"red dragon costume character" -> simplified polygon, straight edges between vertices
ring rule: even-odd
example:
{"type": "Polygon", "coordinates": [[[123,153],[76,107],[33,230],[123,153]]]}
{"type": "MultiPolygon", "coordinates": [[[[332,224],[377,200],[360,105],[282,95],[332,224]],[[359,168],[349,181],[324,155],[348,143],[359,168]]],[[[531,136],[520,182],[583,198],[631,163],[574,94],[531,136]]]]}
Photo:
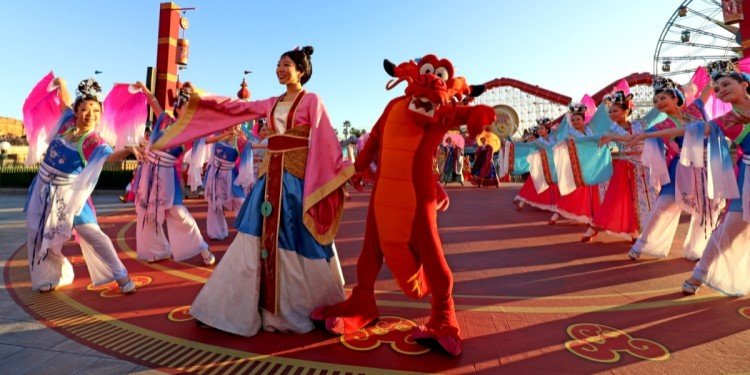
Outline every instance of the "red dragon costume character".
{"type": "Polygon", "coordinates": [[[312,313],[311,319],[324,325],[329,332],[340,335],[354,332],[377,320],[379,315],[374,295],[374,285],[384,259],[403,292],[413,298],[421,298],[431,292],[431,316],[427,324],[416,327],[412,337],[428,345],[436,343],[449,354],[458,355],[461,351],[459,332],[452,295],[453,278],[443,253],[437,227],[437,210],[445,210],[448,206],[448,196],[433,177],[433,159],[436,147],[441,143],[447,130],[454,129],[465,123],[473,136],[479,133],[483,126],[494,121],[495,113],[493,109],[483,105],[471,106],[465,105],[469,98],[480,94],[485,90],[484,86],[469,86],[463,77],[455,77],[451,61],[429,54],[420,59],[396,65],[387,60],[383,61],[386,72],[394,78],[385,88],[391,89],[403,81],[407,82],[404,96],[393,99],[387,106],[372,130],[370,136],[355,162],[356,178],[377,158],[378,169],[367,218],[363,248],[357,263],[358,284],[348,299],[337,305],[319,307],[312,313]]]}

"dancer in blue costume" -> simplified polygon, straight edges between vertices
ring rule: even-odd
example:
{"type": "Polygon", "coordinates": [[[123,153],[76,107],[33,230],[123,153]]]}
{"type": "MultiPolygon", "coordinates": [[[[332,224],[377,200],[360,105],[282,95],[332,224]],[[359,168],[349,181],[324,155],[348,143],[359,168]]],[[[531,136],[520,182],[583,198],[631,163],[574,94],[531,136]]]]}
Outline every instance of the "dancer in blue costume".
{"type": "Polygon", "coordinates": [[[696,265],[690,278],[684,281],[682,288],[684,294],[694,294],[704,284],[733,296],[743,296],[750,292],[750,257],[748,253],[750,241],[750,176],[748,169],[750,160],[750,75],[741,72],[732,62],[723,61],[710,64],[709,68],[717,97],[724,102],[732,103],[733,111],[708,122],[698,121],[686,127],[676,127],[636,136],[632,142],[637,142],[646,138],[669,137],[684,137],[681,164],[703,165],[705,148],[703,138],[708,136],[708,158],[709,180],[705,182],[709,195],[715,199],[730,199],[729,211],[711,235],[700,260],[696,265]],[[738,161],[739,173],[735,180],[734,170],[725,138],[729,138],[734,143],[744,152],[742,158],[738,161]]]}
{"type": "Polygon", "coordinates": [[[193,88],[186,82],[179,94],[174,106],[174,117],[164,111],[147,88],[140,82],[136,82],[135,86],[144,92],[152,109],[158,117],[153,129],[146,151],[146,157],[139,176],[135,203],[137,218],[136,238],[138,258],[152,262],[172,257],[177,261],[185,260],[200,254],[204,265],[213,265],[217,260],[210,251],[208,245],[204,240],[194,219],[183,204],[182,186],[176,165],[185,150],[183,145],[164,150],[156,150],[152,146],[180,114],[193,88]],[[166,237],[163,227],[165,221],[170,235],[166,237]]]}
{"type": "Polygon", "coordinates": [[[207,234],[210,239],[221,240],[229,236],[225,211],[239,211],[244,201],[245,195],[244,191],[252,181],[252,153],[249,149],[247,140],[239,125],[225,131],[217,136],[206,138],[206,143],[214,143],[213,153],[206,171],[204,184],[205,188],[204,198],[208,202],[207,223],[207,234]],[[238,177],[242,174],[251,178],[244,178],[245,186],[238,183],[238,177]]]}
{"type": "Polygon", "coordinates": [[[354,168],[344,161],[325,106],[318,95],[306,92],[302,87],[312,75],[312,46],[285,52],[279,59],[276,72],[279,83],[287,88],[282,95],[263,100],[245,101],[194,93],[190,100],[186,116],[164,135],[161,144],[167,147],[253,119],[268,118],[272,134],[268,140],[268,149],[259,171],[259,178],[246,198],[236,220],[237,236],[191,306],[190,314],[201,322],[221,330],[245,336],[253,336],[260,330],[306,333],[314,328],[310,314],[316,306],[344,301],[343,277],[333,241],[340,222],[344,202],[343,185],[354,172],[354,168]]]}
{"type": "MultiPolygon", "coordinates": [[[[629,258],[636,260],[642,255],[662,258],[667,256],[672,244],[682,210],[675,198],[675,189],[678,165],[683,143],[683,136],[667,136],[662,139],[666,150],[666,163],[668,175],[668,183],[662,185],[659,195],[640,236],[629,252],[629,258]]],[[[709,84],[698,99],[685,107],[685,96],[673,81],[659,77],[654,80],[654,106],[660,111],[667,114],[668,118],[654,126],[654,130],[683,129],[689,123],[706,119],[702,104],[711,94],[709,84]]],[[[692,215],[688,234],[684,244],[684,257],[695,261],[701,257],[713,227],[696,215],[692,215]]],[[[644,144],[643,152],[645,160],[652,159],[649,144],[644,144]]],[[[652,180],[659,179],[662,174],[652,168],[650,172],[652,180]]],[[[663,166],[663,154],[660,148],[655,156],[663,166]]],[[[647,135],[637,135],[634,139],[644,139],[647,135]]],[[[698,174],[705,174],[705,170],[696,170],[698,174]]],[[[661,134],[658,132],[649,134],[661,134]]]]}
{"type": "Polygon", "coordinates": [[[100,230],[90,196],[106,161],[119,161],[131,153],[139,155],[139,151],[132,147],[114,152],[95,130],[99,122],[102,109],[101,87],[92,79],[82,81],[78,86],[78,95],[72,106],[65,82],[61,77],[53,81],[59,88],[60,101],[64,111],[54,131],[54,136],[47,149],[37,175],[30,186],[25,209],[26,215],[28,240],[27,245],[32,289],[44,292],[72,283],[74,276],[73,268],[61,251],[64,243],[72,236],[72,229],[76,230],[83,255],[93,284],[102,285],[116,280],[122,293],[133,293],[136,285],[129,279],[127,271],[118,257],[111,240],[100,230]]]}

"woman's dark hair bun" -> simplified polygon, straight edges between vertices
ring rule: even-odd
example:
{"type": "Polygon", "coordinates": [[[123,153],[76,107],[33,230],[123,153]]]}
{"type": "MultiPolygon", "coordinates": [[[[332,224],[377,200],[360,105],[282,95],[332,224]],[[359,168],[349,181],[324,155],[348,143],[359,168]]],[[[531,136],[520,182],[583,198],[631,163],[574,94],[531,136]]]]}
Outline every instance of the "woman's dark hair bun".
{"type": "Polygon", "coordinates": [[[293,61],[298,71],[304,73],[301,78],[300,83],[303,85],[309,80],[313,72],[311,60],[310,56],[312,55],[314,51],[313,47],[309,46],[306,46],[301,48],[297,47],[295,49],[286,52],[281,55],[283,57],[287,57],[293,61]]]}
{"type": "Polygon", "coordinates": [[[102,89],[97,81],[93,79],[85,79],[87,80],[82,80],[79,84],[77,88],[79,93],[86,94],[101,93],[102,89]]]}

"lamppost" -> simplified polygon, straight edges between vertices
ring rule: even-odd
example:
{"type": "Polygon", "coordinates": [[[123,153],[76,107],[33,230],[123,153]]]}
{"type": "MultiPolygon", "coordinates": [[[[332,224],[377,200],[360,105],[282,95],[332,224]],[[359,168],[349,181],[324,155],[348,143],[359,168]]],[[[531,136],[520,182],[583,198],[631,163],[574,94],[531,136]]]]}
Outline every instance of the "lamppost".
{"type": "Polygon", "coordinates": [[[11,149],[11,144],[6,141],[2,141],[4,142],[0,142],[0,186],[2,186],[1,183],[1,179],[4,169],[4,161],[7,156],[8,151],[11,149]]]}

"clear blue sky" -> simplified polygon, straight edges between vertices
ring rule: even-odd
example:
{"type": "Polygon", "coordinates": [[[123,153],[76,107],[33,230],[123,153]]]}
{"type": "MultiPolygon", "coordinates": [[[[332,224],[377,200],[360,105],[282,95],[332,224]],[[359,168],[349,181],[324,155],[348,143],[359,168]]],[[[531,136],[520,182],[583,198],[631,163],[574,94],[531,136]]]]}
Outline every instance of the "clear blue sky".
{"type": "MultiPolygon", "coordinates": [[[[651,72],[653,54],[661,30],[680,2],[676,0],[633,0],[618,2],[596,0],[480,1],[217,1],[196,0],[177,2],[182,7],[195,6],[199,8],[189,13],[190,66],[180,76],[213,93],[235,96],[245,68],[253,71],[248,84],[256,100],[281,93],[274,71],[279,54],[296,46],[314,45],[314,74],[306,88],[321,95],[337,128],[347,119],[357,128],[370,128],[390,99],[402,93],[404,85],[388,93],[383,87],[389,78],[381,68],[384,57],[397,63],[432,52],[453,61],[457,74],[465,76],[470,83],[482,83],[498,77],[515,78],[578,98],[632,72],[651,72]]],[[[94,70],[105,71],[99,78],[106,92],[114,82],[131,82],[144,79],[146,68],[155,64],[159,1],[80,1],[4,1],[0,7],[0,116],[20,118],[23,101],[34,84],[50,70],[67,79],[72,87],[81,79],[91,76],[94,70]]]]}

